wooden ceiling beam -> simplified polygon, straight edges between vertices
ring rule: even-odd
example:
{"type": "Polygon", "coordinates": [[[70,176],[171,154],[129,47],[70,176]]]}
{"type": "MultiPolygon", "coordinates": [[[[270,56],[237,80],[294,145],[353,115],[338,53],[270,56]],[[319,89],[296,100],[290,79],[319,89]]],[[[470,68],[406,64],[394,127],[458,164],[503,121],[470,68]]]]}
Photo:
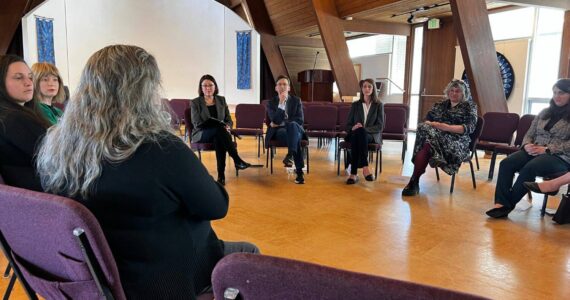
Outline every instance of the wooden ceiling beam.
{"type": "Polygon", "coordinates": [[[0,3],[0,55],[6,54],[14,35],[17,30],[23,16],[30,11],[43,2],[43,0],[29,0],[25,1],[21,0],[2,0],[0,3]]]}
{"type": "Polygon", "coordinates": [[[491,31],[485,0],[472,0],[468,1],[456,0],[450,0],[453,16],[454,24],[467,74],[470,82],[470,87],[473,98],[478,104],[482,114],[489,112],[508,112],[508,109],[499,68],[497,61],[496,51],[491,31]]]}
{"type": "Polygon", "coordinates": [[[344,31],[357,32],[376,34],[398,35],[405,36],[410,36],[411,25],[377,21],[356,20],[342,20],[342,24],[344,28],[344,31]]]}
{"type": "MultiPolygon", "coordinates": [[[[249,24],[260,34],[261,45],[268,62],[273,78],[275,79],[280,75],[286,75],[290,77],[282,54],[276,39],[275,32],[273,27],[263,0],[242,0],[242,6],[249,20],[249,24]]],[[[295,95],[295,90],[292,84],[291,87],[291,93],[295,95]]]]}
{"type": "Polygon", "coordinates": [[[350,16],[378,8],[388,5],[396,4],[401,0],[335,0],[336,5],[338,14],[341,19],[347,16],[350,16]]]}
{"type": "Polygon", "coordinates": [[[319,29],[327,54],[329,62],[331,67],[341,96],[355,96],[359,91],[358,81],[349,52],[344,33],[344,27],[342,21],[339,17],[336,6],[335,0],[312,0],[312,2],[315,12],[319,29]]]}

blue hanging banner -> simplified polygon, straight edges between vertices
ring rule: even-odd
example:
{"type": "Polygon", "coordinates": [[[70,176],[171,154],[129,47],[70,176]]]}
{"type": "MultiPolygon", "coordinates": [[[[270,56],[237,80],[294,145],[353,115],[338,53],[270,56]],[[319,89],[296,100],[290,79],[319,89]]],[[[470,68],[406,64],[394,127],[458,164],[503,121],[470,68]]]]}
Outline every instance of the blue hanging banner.
{"type": "Polygon", "coordinates": [[[251,31],[236,31],[237,43],[237,89],[251,89],[251,31]]]}
{"type": "Polygon", "coordinates": [[[53,19],[50,19],[36,16],[37,45],[38,53],[38,62],[47,62],[55,65],[54,41],[53,32],[53,19]]]}

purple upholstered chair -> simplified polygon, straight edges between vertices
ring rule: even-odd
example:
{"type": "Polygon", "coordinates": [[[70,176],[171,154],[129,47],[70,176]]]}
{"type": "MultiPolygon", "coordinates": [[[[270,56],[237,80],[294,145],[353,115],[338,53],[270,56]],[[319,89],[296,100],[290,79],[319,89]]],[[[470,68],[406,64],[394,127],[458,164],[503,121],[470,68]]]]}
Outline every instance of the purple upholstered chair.
{"type": "MultiPolygon", "coordinates": [[[[238,135],[255,136],[257,140],[258,152],[258,157],[260,157],[261,149],[261,144],[264,144],[263,133],[263,126],[265,115],[265,106],[261,104],[237,104],[235,111],[236,125],[232,132],[238,135]]],[[[235,135],[234,140],[235,142],[235,135]]]]}
{"type": "MultiPolygon", "coordinates": [[[[510,145],[512,141],[513,135],[517,129],[519,121],[519,115],[515,113],[493,112],[488,112],[483,117],[485,124],[478,142],[477,141],[476,150],[493,151],[496,146],[501,145],[510,145]]],[[[477,168],[479,171],[479,165],[477,153],[475,151],[475,156],[477,168]]]]}
{"type": "Polygon", "coordinates": [[[401,158],[403,163],[405,158],[405,154],[407,150],[407,125],[408,111],[407,105],[400,104],[394,105],[385,104],[384,107],[385,118],[384,123],[384,128],[382,134],[382,140],[390,140],[401,141],[403,142],[402,149],[402,153],[401,158]]]}
{"type": "MultiPolygon", "coordinates": [[[[184,124],[184,117],[185,119],[184,113],[186,109],[190,107],[190,99],[172,99],[168,102],[172,110],[172,111],[176,117],[176,124],[179,130],[180,132],[181,130],[181,125],[184,124]]],[[[188,132],[185,133],[185,139],[187,136],[188,132]]],[[[181,134],[183,134],[182,131],[181,134]]]]}
{"type": "Polygon", "coordinates": [[[311,105],[306,107],[305,114],[305,118],[312,120],[307,124],[306,133],[308,137],[317,137],[318,139],[317,147],[320,148],[322,145],[323,139],[334,139],[337,135],[337,129],[336,131],[337,124],[338,110],[336,106],[330,105],[311,105]]]}
{"type": "Polygon", "coordinates": [[[113,256],[97,220],[85,207],[76,201],[62,197],[8,186],[0,184],[0,242],[9,260],[31,299],[37,299],[35,292],[47,299],[125,299],[118,272],[113,256]]]}
{"type": "Polygon", "coordinates": [[[517,151],[520,150],[524,137],[536,115],[528,114],[522,116],[519,121],[516,132],[516,136],[513,145],[504,145],[506,144],[497,145],[494,147],[489,170],[488,180],[492,180],[493,178],[496,160],[498,154],[508,155],[517,151]]]}
{"type": "Polygon", "coordinates": [[[362,300],[397,299],[486,299],[478,296],[426,285],[348,271],[289,259],[260,255],[237,253],[224,257],[216,266],[213,272],[212,280],[215,299],[224,300],[235,299],[239,296],[244,300],[279,299],[358,299],[362,300]]]}

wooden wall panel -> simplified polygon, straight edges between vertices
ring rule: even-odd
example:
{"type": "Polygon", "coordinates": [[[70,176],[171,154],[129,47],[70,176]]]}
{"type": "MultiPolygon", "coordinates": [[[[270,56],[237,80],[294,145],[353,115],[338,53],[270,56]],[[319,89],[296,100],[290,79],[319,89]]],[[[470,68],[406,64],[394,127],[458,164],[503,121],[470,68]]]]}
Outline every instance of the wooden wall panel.
{"type": "Polygon", "coordinates": [[[570,78],[570,10],[565,12],[563,31],[562,43],[560,60],[559,75],[560,78],[570,78]]]}
{"type": "Polygon", "coordinates": [[[474,100],[478,104],[481,114],[488,112],[508,112],[508,110],[501,77],[499,67],[497,63],[496,50],[491,31],[485,0],[475,0],[469,1],[451,0],[450,3],[452,8],[454,24],[467,74],[469,78],[471,93],[474,100]]]}
{"type": "MultiPolygon", "coordinates": [[[[456,36],[452,18],[442,19],[442,25],[440,29],[434,30],[427,30],[427,25],[424,26],[423,40],[422,67],[420,90],[427,95],[442,95],[444,89],[454,76],[455,56],[456,36]]],[[[421,97],[419,103],[419,116],[418,120],[423,120],[425,116],[434,103],[442,100],[442,97],[421,97]]]]}

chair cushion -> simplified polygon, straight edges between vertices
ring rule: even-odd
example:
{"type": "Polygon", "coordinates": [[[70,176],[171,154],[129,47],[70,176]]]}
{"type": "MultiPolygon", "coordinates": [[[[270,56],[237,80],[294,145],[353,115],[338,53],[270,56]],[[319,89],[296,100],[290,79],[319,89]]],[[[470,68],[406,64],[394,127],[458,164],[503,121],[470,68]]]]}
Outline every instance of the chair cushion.
{"type": "Polygon", "coordinates": [[[313,131],[309,130],[307,131],[306,132],[307,136],[312,137],[335,138],[337,135],[336,131],[313,131]]]}
{"type": "Polygon", "coordinates": [[[498,146],[508,146],[508,145],[501,143],[497,143],[486,141],[478,141],[477,144],[476,149],[488,151],[492,151],[498,146]]]}
{"type": "Polygon", "coordinates": [[[237,129],[232,129],[232,133],[233,132],[239,135],[258,136],[263,134],[263,130],[262,129],[244,128],[235,128],[237,129]]]}
{"type": "Polygon", "coordinates": [[[387,140],[397,140],[402,141],[406,139],[406,134],[390,133],[382,133],[382,139],[387,140]]]}
{"type": "Polygon", "coordinates": [[[520,148],[515,146],[503,145],[498,145],[493,149],[496,153],[501,154],[511,154],[520,150],[520,148]]]}

